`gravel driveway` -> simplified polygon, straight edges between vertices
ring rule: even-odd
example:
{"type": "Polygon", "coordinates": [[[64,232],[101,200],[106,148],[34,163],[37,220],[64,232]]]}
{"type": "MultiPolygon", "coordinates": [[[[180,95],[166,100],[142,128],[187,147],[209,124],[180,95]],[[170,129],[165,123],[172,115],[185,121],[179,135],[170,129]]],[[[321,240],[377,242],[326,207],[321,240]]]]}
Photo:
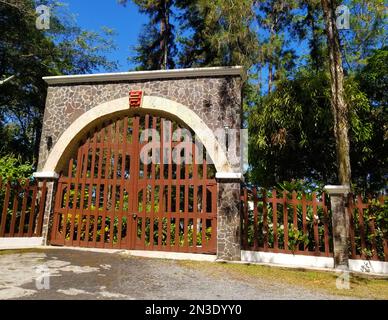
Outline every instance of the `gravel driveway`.
{"type": "Polygon", "coordinates": [[[251,281],[233,279],[230,275],[216,276],[201,270],[195,270],[183,266],[178,261],[134,257],[119,253],[100,253],[61,249],[51,249],[29,252],[0,254],[0,299],[139,299],[164,300],[175,299],[206,300],[210,299],[221,300],[241,299],[246,300],[277,299],[339,299],[335,296],[330,296],[301,287],[292,286],[257,278],[251,281]]]}

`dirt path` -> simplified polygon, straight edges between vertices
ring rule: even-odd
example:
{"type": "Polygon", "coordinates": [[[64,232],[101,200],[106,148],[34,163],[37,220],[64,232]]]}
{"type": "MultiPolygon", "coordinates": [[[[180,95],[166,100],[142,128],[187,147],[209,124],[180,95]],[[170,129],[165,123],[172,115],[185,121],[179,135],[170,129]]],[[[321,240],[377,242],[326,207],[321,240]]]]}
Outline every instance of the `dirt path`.
{"type": "Polygon", "coordinates": [[[212,275],[204,271],[186,267],[177,261],[139,258],[116,253],[100,253],[59,249],[51,249],[35,252],[13,253],[0,254],[0,299],[149,299],[164,300],[175,299],[206,300],[210,299],[223,300],[244,299],[248,300],[275,299],[339,299],[339,297],[326,295],[316,290],[307,290],[303,287],[286,285],[281,283],[262,279],[237,279],[227,274],[223,275],[212,275]]]}

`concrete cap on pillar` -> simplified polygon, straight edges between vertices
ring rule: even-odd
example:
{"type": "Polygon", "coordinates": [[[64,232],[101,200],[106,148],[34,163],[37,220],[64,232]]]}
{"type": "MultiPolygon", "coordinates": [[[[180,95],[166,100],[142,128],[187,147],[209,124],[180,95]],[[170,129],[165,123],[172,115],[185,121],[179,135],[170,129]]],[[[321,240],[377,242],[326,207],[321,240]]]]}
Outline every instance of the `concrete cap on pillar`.
{"type": "Polygon", "coordinates": [[[349,192],[350,194],[350,187],[346,185],[327,185],[324,188],[324,192],[325,190],[328,194],[347,195],[349,192]]]}
{"type": "Polygon", "coordinates": [[[230,172],[217,172],[216,175],[216,179],[219,180],[237,180],[244,181],[244,177],[242,173],[230,172]]]}
{"type": "Polygon", "coordinates": [[[60,175],[55,172],[35,172],[34,174],[33,172],[33,177],[37,179],[58,179],[60,175]]]}

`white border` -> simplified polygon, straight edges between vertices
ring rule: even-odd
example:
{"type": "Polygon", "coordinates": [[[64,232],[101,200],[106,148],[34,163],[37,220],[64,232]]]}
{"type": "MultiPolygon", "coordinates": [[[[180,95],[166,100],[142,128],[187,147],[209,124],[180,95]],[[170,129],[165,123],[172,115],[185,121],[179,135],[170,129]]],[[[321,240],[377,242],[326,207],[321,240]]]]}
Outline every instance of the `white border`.
{"type": "Polygon", "coordinates": [[[199,68],[178,69],[168,70],[144,71],[127,72],[117,73],[104,73],[98,74],[76,75],[61,76],[43,77],[42,79],[46,81],[49,85],[64,84],[76,83],[99,82],[119,81],[132,80],[142,80],[161,79],[195,77],[227,76],[231,75],[243,77],[244,73],[244,68],[240,66],[234,66],[230,67],[221,67],[199,68]]]}
{"type": "MultiPolygon", "coordinates": [[[[318,269],[334,269],[334,257],[319,257],[303,255],[297,255],[278,253],[249,251],[241,250],[241,259],[243,262],[258,263],[269,264],[292,267],[302,267],[318,269]]],[[[357,260],[349,259],[349,271],[367,274],[388,275],[388,262],[367,260],[357,260]]]]}
{"type": "Polygon", "coordinates": [[[365,260],[356,260],[350,259],[349,262],[349,269],[350,271],[366,273],[366,274],[370,273],[375,274],[388,274],[388,262],[379,261],[365,260]]]}
{"type": "Polygon", "coordinates": [[[0,238],[0,250],[11,249],[22,249],[39,247],[43,245],[43,241],[44,241],[43,237],[17,237],[13,238],[0,238]]]}
{"type": "Polygon", "coordinates": [[[201,254],[189,253],[168,252],[160,251],[152,251],[132,250],[131,250],[123,252],[133,256],[151,258],[167,259],[180,260],[205,261],[210,262],[215,262],[218,256],[214,255],[201,254]]]}
{"type": "Polygon", "coordinates": [[[321,257],[302,255],[297,255],[278,253],[265,252],[247,251],[241,250],[241,260],[246,262],[259,263],[266,263],[284,265],[296,267],[326,268],[334,268],[334,259],[330,257],[321,257]]]}

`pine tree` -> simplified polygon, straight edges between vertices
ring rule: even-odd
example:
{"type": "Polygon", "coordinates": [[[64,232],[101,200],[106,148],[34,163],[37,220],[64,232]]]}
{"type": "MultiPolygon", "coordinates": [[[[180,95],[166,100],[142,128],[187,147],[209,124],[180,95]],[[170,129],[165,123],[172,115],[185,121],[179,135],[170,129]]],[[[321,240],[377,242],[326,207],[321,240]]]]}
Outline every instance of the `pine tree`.
{"type": "Polygon", "coordinates": [[[257,17],[259,25],[266,35],[264,35],[260,42],[261,58],[260,63],[261,67],[268,66],[268,79],[267,84],[268,92],[271,93],[274,86],[274,82],[283,79],[286,75],[287,70],[291,69],[294,64],[295,54],[294,50],[286,48],[288,43],[285,36],[285,32],[290,25],[292,18],[291,10],[295,7],[294,1],[286,0],[262,0],[257,3],[258,10],[257,17]]]}
{"type": "Polygon", "coordinates": [[[182,25],[183,32],[187,32],[191,29],[191,34],[182,38],[181,41],[183,49],[180,55],[180,64],[183,66],[223,66],[242,65],[248,69],[252,66],[256,59],[258,51],[256,34],[253,31],[251,27],[255,17],[253,10],[254,0],[243,0],[239,1],[229,0],[217,0],[213,1],[199,0],[192,1],[184,0],[177,0],[177,7],[181,9],[183,13],[180,18],[182,25]]]}
{"type": "MultiPolygon", "coordinates": [[[[175,57],[177,50],[175,42],[174,26],[171,22],[174,0],[134,0],[134,4],[138,5],[140,12],[148,15],[150,20],[148,23],[143,26],[143,30],[139,38],[139,44],[135,47],[136,55],[132,60],[138,64],[138,69],[143,70],[147,70],[170,69],[175,67],[175,57]]],[[[128,0],[119,0],[119,3],[125,5],[128,0]]]]}

